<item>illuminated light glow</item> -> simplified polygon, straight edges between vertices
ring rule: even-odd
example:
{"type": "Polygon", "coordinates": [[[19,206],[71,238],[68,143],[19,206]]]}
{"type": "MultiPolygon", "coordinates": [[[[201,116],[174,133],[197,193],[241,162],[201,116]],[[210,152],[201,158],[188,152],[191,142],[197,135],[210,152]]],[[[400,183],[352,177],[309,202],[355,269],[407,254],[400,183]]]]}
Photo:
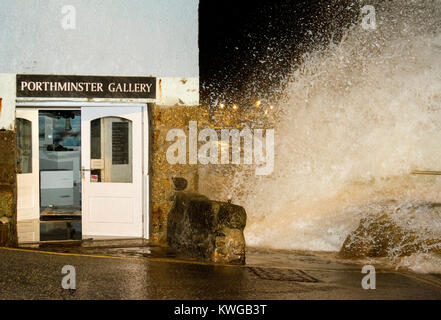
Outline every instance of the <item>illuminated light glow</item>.
{"type": "Polygon", "coordinates": [[[257,100],[255,104],[257,108],[258,107],[260,106],[262,102],[259,100],[258,101],[257,100]]]}
{"type": "Polygon", "coordinates": [[[272,110],[274,107],[275,106],[271,105],[268,107],[272,110]]]}
{"type": "Polygon", "coordinates": [[[235,104],[231,107],[235,110],[239,109],[237,108],[239,107],[235,104]]]}
{"type": "Polygon", "coordinates": [[[264,114],[267,115],[268,114],[268,110],[265,110],[264,114]]]}
{"type": "Polygon", "coordinates": [[[219,106],[222,110],[223,109],[225,105],[221,103],[219,106]]]}

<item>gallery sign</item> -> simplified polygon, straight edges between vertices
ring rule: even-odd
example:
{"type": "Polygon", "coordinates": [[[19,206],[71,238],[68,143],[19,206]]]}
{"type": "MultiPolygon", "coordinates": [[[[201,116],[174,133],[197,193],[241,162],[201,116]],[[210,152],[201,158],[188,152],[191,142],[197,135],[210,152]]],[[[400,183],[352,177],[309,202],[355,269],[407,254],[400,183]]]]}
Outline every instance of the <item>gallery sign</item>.
{"type": "Polygon", "coordinates": [[[58,97],[67,98],[120,98],[143,99],[156,99],[156,78],[152,77],[124,77],[102,76],[86,76],[64,75],[39,75],[23,74],[17,76],[17,97],[54,98],[58,97]]]}

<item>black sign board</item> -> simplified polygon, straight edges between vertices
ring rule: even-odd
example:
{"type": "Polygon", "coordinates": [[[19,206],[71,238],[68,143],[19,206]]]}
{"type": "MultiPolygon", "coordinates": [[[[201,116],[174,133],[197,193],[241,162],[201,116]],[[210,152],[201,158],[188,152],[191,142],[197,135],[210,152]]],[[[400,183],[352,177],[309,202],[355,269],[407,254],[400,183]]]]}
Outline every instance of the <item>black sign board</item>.
{"type": "Polygon", "coordinates": [[[129,164],[129,122],[112,122],[112,164],[115,165],[125,164],[129,164]]]}
{"type": "Polygon", "coordinates": [[[41,98],[48,97],[53,98],[57,97],[68,98],[121,98],[144,99],[156,99],[156,78],[152,77],[124,77],[102,76],[49,75],[33,75],[27,74],[25,75],[17,75],[17,97],[36,97],[41,98]]]}

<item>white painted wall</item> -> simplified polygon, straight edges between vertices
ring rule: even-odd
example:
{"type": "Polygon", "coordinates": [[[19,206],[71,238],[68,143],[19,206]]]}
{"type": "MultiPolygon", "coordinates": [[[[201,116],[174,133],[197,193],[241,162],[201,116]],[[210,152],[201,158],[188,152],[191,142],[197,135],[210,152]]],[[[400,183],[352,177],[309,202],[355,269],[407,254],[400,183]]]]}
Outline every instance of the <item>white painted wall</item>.
{"type": "Polygon", "coordinates": [[[138,76],[199,77],[198,58],[198,0],[14,0],[0,0],[0,71],[5,73],[64,74],[138,76]],[[76,21],[74,30],[64,30],[62,24],[63,15],[62,8],[66,5],[72,5],[75,9],[76,21]]]}
{"type": "Polygon", "coordinates": [[[157,79],[157,88],[156,95],[157,99],[156,104],[159,106],[194,106],[199,104],[199,78],[182,78],[162,77],[157,79]]]}
{"type": "Polygon", "coordinates": [[[0,74],[0,98],[2,98],[2,107],[0,113],[0,130],[4,129],[7,130],[13,130],[15,126],[15,111],[16,89],[16,74],[0,74]]]}

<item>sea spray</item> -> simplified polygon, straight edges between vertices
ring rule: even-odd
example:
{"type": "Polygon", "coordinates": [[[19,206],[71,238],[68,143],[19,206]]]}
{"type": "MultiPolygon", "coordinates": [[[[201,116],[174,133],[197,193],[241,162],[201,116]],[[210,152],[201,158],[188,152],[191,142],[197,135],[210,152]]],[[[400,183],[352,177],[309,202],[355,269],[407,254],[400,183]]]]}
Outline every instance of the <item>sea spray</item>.
{"type": "MultiPolygon", "coordinates": [[[[411,175],[412,170],[441,170],[441,1],[420,1],[373,2],[377,17],[377,29],[366,31],[358,24],[354,24],[338,43],[332,42],[325,48],[313,48],[301,58],[301,65],[295,65],[289,82],[280,101],[274,106],[279,120],[275,127],[275,171],[270,177],[254,177],[240,170],[230,176],[233,186],[226,188],[219,198],[228,197],[247,209],[248,219],[245,235],[248,245],[271,248],[338,251],[349,233],[356,229],[362,216],[373,210],[381,210],[383,201],[394,200],[399,207],[405,203],[441,201],[441,177],[411,175]]],[[[431,224],[430,213],[418,212],[427,224],[431,224]]]]}

